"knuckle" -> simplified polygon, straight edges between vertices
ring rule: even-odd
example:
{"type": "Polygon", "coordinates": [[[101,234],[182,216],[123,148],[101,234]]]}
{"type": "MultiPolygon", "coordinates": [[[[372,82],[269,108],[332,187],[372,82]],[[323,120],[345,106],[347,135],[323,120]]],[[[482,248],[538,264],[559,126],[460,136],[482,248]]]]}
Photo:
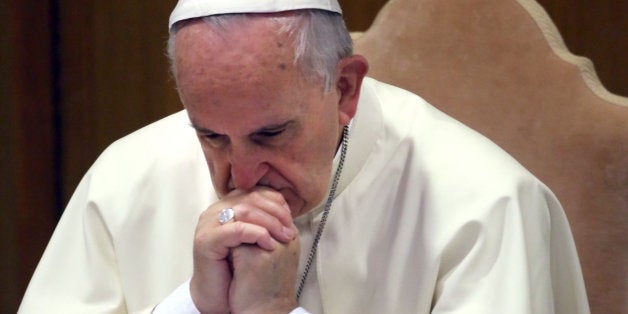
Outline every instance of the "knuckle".
{"type": "Polygon", "coordinates": [[[195,252],[197,250],[205,251],[204,250],[208,245],[209,239],[208,235],[205,232],[201,231],[196,233],[194,236],[193,243],[193,247],[195,248],[195,252]]]}
{"type": "Polygon", "coordinates": [[[236,221],[232,223],[232,231],[235,237],[240,238],[244,237],[246,233],[247,229],[246,224],[240,221],[236,221]]]}
{"type": "Polygon", "coordinates": [[[248,221],[251,215],[251,210],[249,206],[245,204],[240,204],[234,209],[236,212],[236,221],[248,221]]]}
{"type": "Polygon", "coordinates": [[[258,190],[254,190],[247,194],[245,197],[246,202],[253,203],[257,203],[261,201],[263,197],[262,196],[261,192],[258,190]]]}
{"type": "Polygon", "coordinates": [[[204,242],[204,237],[198,233],[196,233],[194,237],[193,242],[195,247],[201,246],[204,242]]]}
{"type": "Polygon", "coordinates": [[[274,193],[269,193],[269,196],[272,200],[281,204],[285,203],[285,201],[283,197],[279,192],[273,191],[272,192],[274,193]]]}
{"type": "Polygon", "coordinates": [[[201,221],[207,220],[209,215],[210,215],[209,213],[209,209],[208,209],[204,211],[199,215],[198,221],[200,222],[201,221]]]}

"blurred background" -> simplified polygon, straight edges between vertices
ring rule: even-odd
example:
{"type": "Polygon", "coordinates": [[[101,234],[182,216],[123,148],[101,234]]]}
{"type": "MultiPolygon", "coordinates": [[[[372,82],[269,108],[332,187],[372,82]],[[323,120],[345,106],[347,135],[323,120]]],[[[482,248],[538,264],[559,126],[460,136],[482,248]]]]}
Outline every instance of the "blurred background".
{"type": "MultiPolygon", "coordinates": [[[[164,52],[167,35],[167,19],[177,1],[131,1],[109,0],[77,1],[47,0],[1,0],[0,6],[0,256],[0,313],[12,313],[16,311],[27,284],[63,209],[82,176],[105,147],[117,139],[148,123],[182,109],[169,73],[164,52]]],[[[613,93],[628,96],[628,1],[602,0],[539,0],[556,24],[571,52],[592,59],[602,83],[613,93]]],[[[348,26],[353,31],[365,31],[386,0],[341,1],[348,26]]]]}

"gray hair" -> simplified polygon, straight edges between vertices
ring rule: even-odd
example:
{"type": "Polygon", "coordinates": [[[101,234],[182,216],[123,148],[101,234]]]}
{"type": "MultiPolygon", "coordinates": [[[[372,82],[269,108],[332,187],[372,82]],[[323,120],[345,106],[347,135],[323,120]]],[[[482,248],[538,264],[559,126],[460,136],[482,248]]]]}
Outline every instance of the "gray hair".
{"type": "MultiPolygon", "coordinates": [[[[335,71],[338,61],[345,57],[351,56],[353,52],[352,41],[341,14],[320,10],[312,9],[310,10],[297,10],[288,15],[270,17],[280,25],[279,31],[289,33],[294,39],[294,51],[295,57],[294,62],[308,81],[323,80],[325,92],[332,89],[335,79],[335,71]]],[[[234,23],[243,22],[253,17],[249,14],[228,14],[209,16],[202,18],[207,24],[215,28],[226,29],[234,23]]],[[[171,29],[168,42],[167,53],[170,63],[170,70],[174,75],[176,71],[174,60],[175,52],[174,44],[177,32],[187,24],[183,21],[175,24],[171,29]]]]}

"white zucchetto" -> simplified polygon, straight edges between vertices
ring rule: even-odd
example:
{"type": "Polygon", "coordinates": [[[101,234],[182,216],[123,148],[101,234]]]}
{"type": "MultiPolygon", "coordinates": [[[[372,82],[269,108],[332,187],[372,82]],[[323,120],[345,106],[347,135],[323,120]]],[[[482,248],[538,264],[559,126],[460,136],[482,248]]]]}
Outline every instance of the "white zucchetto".
{"type": "Polygon", "coordinates": [[[212,15],[236,13],[269,13],[303,9],[319,9],[343,14],[337,0],[180,0],[170,15],[169,24],[169,30],[177,22],[188,19],[202,17],[212,15]]]}

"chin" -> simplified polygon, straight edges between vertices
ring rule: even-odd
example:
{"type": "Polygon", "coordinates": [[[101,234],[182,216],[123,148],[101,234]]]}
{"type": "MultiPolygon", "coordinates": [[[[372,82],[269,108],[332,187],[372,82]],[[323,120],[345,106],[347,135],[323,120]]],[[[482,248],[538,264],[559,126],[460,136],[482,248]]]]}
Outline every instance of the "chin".
{"type": "Polygon", "coordinates": [[[326,200],[326,195],[320,195],[319,197],[308,202],[306,199],[302,198],[292,192],[288,195],[282,192],[281,192],[289,206],[291,211],[292,217],[296,218],[305,214],[306,214],[317,206],[322,205],[323,201],[326,200]]]}

